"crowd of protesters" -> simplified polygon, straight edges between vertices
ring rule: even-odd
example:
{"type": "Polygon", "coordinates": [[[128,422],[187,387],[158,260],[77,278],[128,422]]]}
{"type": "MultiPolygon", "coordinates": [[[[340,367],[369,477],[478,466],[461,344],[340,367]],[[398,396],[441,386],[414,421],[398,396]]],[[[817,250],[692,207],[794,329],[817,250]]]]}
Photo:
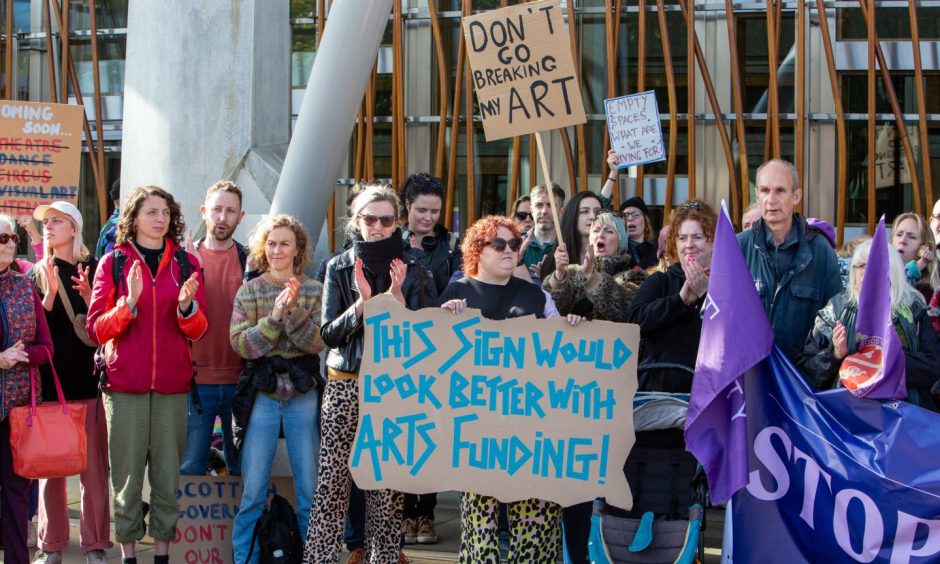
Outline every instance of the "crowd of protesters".
{"type": "MultiPolygon", "coordinates": [[[[3,372],[0,412],[0,494],[5,562],[27,563],[30,482],[13,473],[8,410],[27,403],[34,372],[44,401],[57,399],[47,363],[57,368],[66,400],[87,404],[88,467],[81,475],[80,542],[88,563],[104,563],[111,544],[109,478],[114,507],[114,534],[126,564],[136,564],[135,546],[148,533],[155,541],[154,562],[167,562],[179,513],[176,500],[180,477],[223,470],[242,477],[244,485],[231,539],[236,563],[259,561],[255,526],[265,506],[277,440],[283,431],[295,487],[294,503],[306,562],[339,562],[345,544],[350,562],[407,563],[402,544],[437,542],[434,493],[414,495],[387,490],[358,491],[347,468],[358,419],[358,379],[364,339],[364,302],[385,293],[412,310],[439,306],[457,315],[472,307],[494,320],[531,315],[538,319],[563,315],[573,326],[586,319],[638,324],[641,336],[637,387],[642,391],[691,392],[718,214],[707,202],[691,199],[675,207],[657,238],[649,207],[640,197],[630,197],[615,208],[611,199],[618,178],[616,154],[607,155],[612,172],[599,192],[583,191],[568,197],[559,186],[537,186],[512,204],[510,216],[484,216],[461,237],[439,224],[445,197],[440,179],[424,174],[411,175],[398,190],[379,184],[356,185],[347,201],[346,237],[341,251],[324,261],[316,278],[307,277],[312,251],[307,230],[289,214],[263,218],[245,246],[232,237],[244,216],[240,187],[224,180],[210,187],[200,210],[206,236],[193,242],[172,194],[153,185],[132,190],[102,231],[96,254],[91,254],[82,241],[83,218],[74,205],[62,201],[37,208],[32,218],[18,218],[34,245],[36,265],[15,257],[17,221],[0,215],[0,368],[3,372]],[[216,419],[223,424],[219,448],[211,446],[216,419]],[[150,482],[149,500],[142,499],[145,470],[150,482]]],[[[738,242],[780,348],[816,389],[834,388],[842,359],[856,351],[855,323],[871,238],[848,241],[839,251],[830,225],[796,212],[803,194],[794,165],[773,159],[756,170],[756,202],[744,211],[738,242]]],[[[909,402],[938,412],[940,289],[936,239],[940,232],[940,201],[928,219],[909,212],[897,216],[890,230],[890,277],[893,320],[904,347],[909,402]]],[[[537,498],[502,504],[497,499],[469,491],[460,495],[460,562],[499,562],[499,532],[507,532],[509,562],[554,562],[564,549],[567,562],[587,562],[590,503],[565,508],[537,498]]],[[[39,480],[38,562],[57,564],[69,542],[66,479],[39,480]]],[[[119,187],[110,193],[117,207],[119,187]]]]}

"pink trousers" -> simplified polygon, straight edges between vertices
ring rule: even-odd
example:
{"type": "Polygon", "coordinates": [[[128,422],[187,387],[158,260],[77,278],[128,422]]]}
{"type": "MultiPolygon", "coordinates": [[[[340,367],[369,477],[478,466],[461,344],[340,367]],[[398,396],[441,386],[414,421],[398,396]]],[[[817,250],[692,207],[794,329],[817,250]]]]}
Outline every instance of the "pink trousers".
{"type": "MultiPolygon", "coordinates": [[[[84,472],[80,474],[81,497],[80,514],[80,535],[81,551],[85,553],[98,549],[106,549],[114,546],[110,540],[109,482],[107,429],[103,403],[91,399],[71,401],[87,404],[86,425],[88,463],[84,472]]],[[[38,547],[45,552],[64,551],[70,544],[70,528],[68,510],[67,478],[40,480],[39,505],[38,547]]]]}

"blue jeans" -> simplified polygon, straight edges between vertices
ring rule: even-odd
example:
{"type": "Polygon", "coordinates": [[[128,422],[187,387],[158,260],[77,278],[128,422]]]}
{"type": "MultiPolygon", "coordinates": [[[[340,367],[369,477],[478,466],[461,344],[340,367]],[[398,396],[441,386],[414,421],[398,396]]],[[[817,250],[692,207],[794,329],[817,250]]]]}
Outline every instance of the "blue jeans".
{"type": "Polygon", "coordinates": [[[196,385],[203,411],[201,415],[196,413],[190,395],[189,402],[186,447],[180,470],[180,475],[205,475],[209,466],[208,459],[211,438],[216,417],[220,418],[223,435],[224,455],[226,465],[231,475],[241,475],[233,443],[232,422],[232,399],[236,388],[236,384],[226,385],[196,385]]]}
{"type": "Polygon", "coordinates": [[[240,563],[257,563],[259,555],[257,542],[251,560],[247,560],[255,524],[266,504],[272,465],[282,424],[295,486],[295,507],[301,539],[306,538],[318,469],[318,454],[320,443],[320,435],[318,423],[318,390],[311,390],[288,401],[276,401],[263,394],[258,393],[252,410],[240,456],[243,482],[242,499],[234,522],[232,536],[234,561],[240,563]]]}

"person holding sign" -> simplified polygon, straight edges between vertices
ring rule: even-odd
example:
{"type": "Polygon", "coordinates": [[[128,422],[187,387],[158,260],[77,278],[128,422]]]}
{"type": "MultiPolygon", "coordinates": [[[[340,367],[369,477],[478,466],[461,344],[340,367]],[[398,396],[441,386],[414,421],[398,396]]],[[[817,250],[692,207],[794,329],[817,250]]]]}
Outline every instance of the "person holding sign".
{"type": "MultiPolygon", "coordinates": [[[[364,333],[362,317],[365,302],[378,294],[387,293],[412,310],[435,305],[437,294],[433,278],[412,256],[405,254],[401,231],[396,225],[400,215],[399,200],[394,191],[383,185],[374,185],[363,190],[352,203],[352,219],[347,225],[348,234],[355,239],[352,248],[335,257],[328,263],[324,293],[321,328],[323,340],[330,350],[326,361],[328,380],[322,403],[321,424],[322,445],[319,461],[319,474],[304,551],[304,562],[335,563],[339,561],[342,547],[344,523],[350,496],[351,479],[349,465],[358,420],[359,398],[358,374],[362,355],[364,333]]],[[[366,490],[366,551],[369,562],[398,562],[402,521],[402,494],[389,490],[366,490]]]]}
{"type": "MultiPolygon", "coordinates": [[[[107,562],[105,549],[111,548],[109,508],[107,430],[103,406],[97,400],[97,385],[93,377],[95,344],[89,340],[83,324],[91,298],[90,276],[94,274],[97,263],[83,243],[82,234],[83,219],[78,209],[69,202],[58,201],[37,207],[32,216],[43,222],[44,257],[29,274],[43,299],[43,305],[56,352],[53,361],[67,402],[86,404],[87,467],[80,475],[81,493],[80,523],[81,547],[89,564],[107,562]]],[[[53,563],[62,561],[62,551],[68,547],[70,532],[66,478],[40,479],[38,544],[39,550],[33,562],[53,563]]],[[[52,372],[42,367],[43,401],[58,401],[52,372]]]]}
{"type": "Polygon", "coordinates": [[[319,354],[323,347],[320,330],[322,284],[303,274],[310,261],[308,238],[298,219],[287,214],[262,219],[251,238],[251,254],[263,274],[241,286],[236,294],[231,317],[230,339],[233,350],[248,362],[240,376],[232,403],[236,442],[240,447],[240,467],[243,479],[243,492],[232,530],[233,555],[237,563],[257,562],[261,551],[252,533],[266,503],[272,467],[280,431],[283,427],[294,481],[298,527],[303,538],[307,529],[314,490],[320,436],[317,422],[319,354]]]}
{"type": "Polygon", "coordinates": [[[180,206],[169,192],[151,185],[132,191],[120,215],[114,249],[101,260],[95,278],[86,326],[90,339],[103,345],[106,367],[101,381],[107,422],[111,484],[114,495],[115,538],[121,545],[125,564],[136,564],[136,543],[147,533],[155,539],[154,560],[157,564],[168,562],[169,543],[175,538],[179,510],[176,497],[179,484],[179,467],[185,446],[189,395],[194,375],[189,341],[200,339],[208,327],[202,277],[197,258],[183,250],[180,244],[185,228],[180,206]],[[149,528],[145,530],[141,497],[145,470],[151,486],[149,528]]]}
{"type": "Polygon", "coordinates": [[[717,215],[709,205],[699,200],[689,200],[674,209],[665,246],[665,257],[674,262],[666,271],[653,273],[639,289],[628,311],[629,321],[640,326],[645,345],[643,357],[638,368],[639,390],[689,394],[698,350],[702,321],[699,313],[707,292],[717,215]]]}
{"type": "MultiPolygon", "coordinates": [[[[872,243],[870,239],[859,245],[853,254],[848,287],[832,298],[824,308],[818,312],[814,326],[795,364],[810,384],[818,389],[828,389],[840,385],[838,375],[844,359],[851,354],[857,353],[858,343],[856,328],[861,290],[872,243]]],[[[927,314],[927,310],[914,287],[907,283],[904,263],[900,254],[889,248],[892,323],[900,336],[904,354],[904,366],[909,402],[932,411],[940,411],[929,391],[940,379],[940,343],[927,314]]]]}
{"type": "MultiPolygon", "coordinates": [[[[546,295],[536,286],[513,275],[522,241],[514,221],[504,217],[486,216],[469,228],[462,244],[466,277],[449,285],[441,295],[442,307],[458,315],[469,307],[481,310],[484,317],[495,320],[531,315],[544,319],[546,295]]],[[[561,507],[554,503],[537,499],[527,499],[507,504],[510,532],[509,562],[554,563],[558,554],[561,507]]],[[[461,535],[459,563],[499,562],[497,530],[498,499],[465,491],[461,496],[461,535]]],[[[568,315],[569,322],[575,327],[582,319],[579,315],[568,315]]]]}

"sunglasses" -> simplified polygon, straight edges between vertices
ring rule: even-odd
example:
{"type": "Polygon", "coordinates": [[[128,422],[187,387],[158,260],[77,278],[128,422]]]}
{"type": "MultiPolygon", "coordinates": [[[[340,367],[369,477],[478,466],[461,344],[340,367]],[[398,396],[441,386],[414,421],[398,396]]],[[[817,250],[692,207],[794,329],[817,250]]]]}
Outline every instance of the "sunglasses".
{"type": "Polygon", "coordinates": [[[392,215],[378,216],[367,214],[359,214],[358,217],[362,219],[366,225],[370,227],[375,225],[377,221],[381,223],[382,227],[388,228],[393,226],[396,221],[396,217],[392,215]]]}
{"type": "Polygon", "coordinates": [[[0,245],[5,245],[11,242],[16,245],[19,239],[16,234],[0,234],[0,245]]]}
{"type": "Polygon", "coordinates": [[[514,213],[515,218],[520,221],[525,221],[533,219],[533,215],[529,212],[518,211],[514,213]]]}
{"type": "Polygon", "coordinates": [[[512,252],[516,252],[521,248],[522,240],[518,237],[507,240],[500,237],[496,237],[491,241],[488,244],[492,246],[495,251],[502,252],[506,249],[507,245],[512,252]]]}
{"type": "Polygon", "coordinates": [[[422,173],[418,173],[411,176],[412,181],[416,186],[421,187],[442,188],[442,179],[422,173]]]}
{"type": "Polygon", "coordinates": [[[691,210],[702,211],[702,203],[695,201],[691,201],[693,202],[688,202],[681,205],[679,209],[686,210],[691,210]]]}

